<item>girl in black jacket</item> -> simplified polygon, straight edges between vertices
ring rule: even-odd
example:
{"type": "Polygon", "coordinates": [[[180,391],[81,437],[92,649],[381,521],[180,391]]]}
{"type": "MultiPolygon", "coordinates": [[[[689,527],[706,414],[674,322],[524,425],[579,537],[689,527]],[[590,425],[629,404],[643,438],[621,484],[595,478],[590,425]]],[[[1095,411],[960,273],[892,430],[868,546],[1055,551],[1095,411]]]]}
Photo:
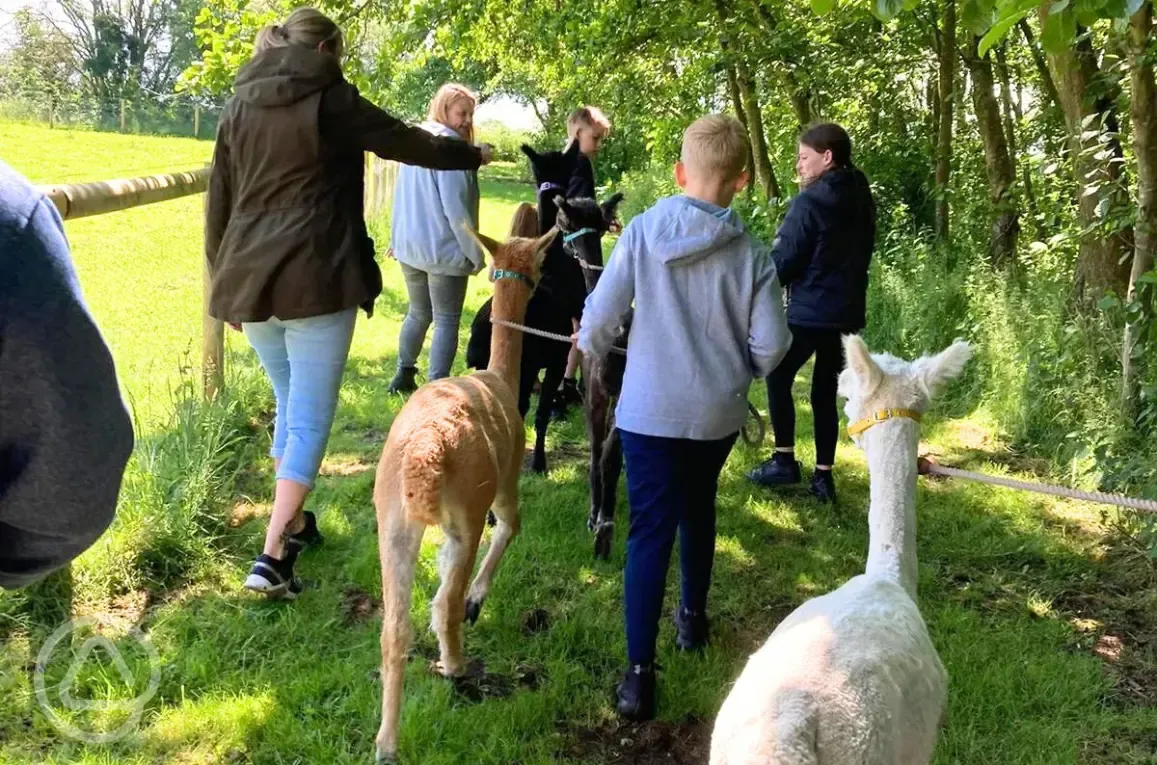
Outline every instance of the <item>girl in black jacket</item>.
{"type": "Polygon", "coordinates": [[[776,444],[774,456],[748,473],[749,480],[770,487],[796,484],[802,481],[800,465],[794,455],[795,417],[792,385],[796,374],[814,353],[816,358],[811,390],[816,450],[816,467],[809,491],[822,502],[834,502],[835,490],[831,472],[838,437],[837,378],[844,365],[841,336],[864,329],[868,272],[875,239],[875,204],[865,175],[851,163],[851,141],[841,126],[826,122],[812,127],[800,137],[797,168],[803,189],[790,206],[772,247],[780,281],[788,291],[787,319],[794,340],[786,357],[767,378],[769,405],[776,444]]]}

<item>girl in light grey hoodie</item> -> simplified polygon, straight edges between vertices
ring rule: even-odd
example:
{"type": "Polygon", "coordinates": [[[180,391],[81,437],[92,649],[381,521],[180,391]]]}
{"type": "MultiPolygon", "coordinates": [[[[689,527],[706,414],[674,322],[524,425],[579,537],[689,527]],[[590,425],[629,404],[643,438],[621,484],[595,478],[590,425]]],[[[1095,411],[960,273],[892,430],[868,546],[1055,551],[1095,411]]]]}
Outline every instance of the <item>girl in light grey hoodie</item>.
{"type": "MultiPolygon", "coordinates": [[[[461,227],[465,223],[477,231],[479,223],[479,191],[476,171],[433,170],[404,164],[399,169],[393,201],[390,248],[403,269],[410,304],[400,332],[397,372],[389,388],[390,392],[411,392],[417,388],[415,366],[431,321],[436,327],[429,357],[428,380],[448,377],[458,345],[459,324],[469,277],[484,268],[481,252],[461,227]]],[[[461,85],[451,83],[442,86],[431,101],[428,118],[420,127],[434,134],[473,142],[473,114],[476,102],[474,94],[461,85]]]]}

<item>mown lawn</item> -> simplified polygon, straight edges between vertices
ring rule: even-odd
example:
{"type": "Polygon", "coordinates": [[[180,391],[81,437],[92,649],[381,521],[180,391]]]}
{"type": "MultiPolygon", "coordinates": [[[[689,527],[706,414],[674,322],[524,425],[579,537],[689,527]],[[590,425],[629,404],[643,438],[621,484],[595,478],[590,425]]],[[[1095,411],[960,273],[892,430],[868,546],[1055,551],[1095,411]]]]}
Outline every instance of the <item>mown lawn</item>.
{"type": "MultiPolygon", "coordinates": [[[[230,400],[208,411],[178,394],[178,415],[169,419],[164,387],[184,380],[175,365],[187,347],[196,362],[200,328],[200,199],[193,198],[68,224],[82,283],[115,353],[123,383],[158,418],[142,436],[115,527],[69,572],[26,591],[0,595],[0,763],[350,763],[370,761],[381,708],[377,680],[380,582],[372,493],[373,470],[400,398],[386,393],[405,304],[404,286],[395,263],[383,260],[386,288],[373,319],[360,318],[327,461],[311,505],[327,542],[299,562],[308,589],[294,605],[251,598],[239,586],[260,545],[273,485],[266,451],[271,398],[240,337],[230,334],[230,400]],[[147,662],[122,625],[140,624],[158,653],[159,683],[133,735],[109,744],[80,744],[54,729],[38,704],[34,684],[37,653],[68,614],[114,616],[123,627],[108,632],[130,662],[139,690],[148,682],[147,662]]],[[[412,612],[418,638],[407,676],[401,747],[405,763],[702,763],[711,719],[748,655],[791,607],[863,570],[868,479],[862,456],[844,439],[839,449],[839,508],[824,508],[797,494],[778,497],[748,486],[741,474],[763,454],[741,444],[727,464],[721,488],[717,566],[711,601],[714,643],[702,657],[677,656],[667,620],[660,636],[660,721],[640,727],[615,723],[609,696],[624,659],[621,600],[624,523],[611,562],[594,562],[587,531],[583,427],[577,415],[551,433],[552,474],[522,480],[523,532],[508,552],[478,625],[466,629],[467,654],[484,662],[485,676],[456,686],[427,671],[437,645],[427,626],[436,579],[434,530],[426,538],[412,612]]],[[[936,754],[940,764],[1157,763],[1157,575],[1102,523],[1099,508],[965,484],[921,481],[918,500],[922,608],[951,677],[949,720],[936,754]]],[[[204,161],[207,142],[74,134],[61,140],[77,159],[66,170],[88,179],[124,175],[159,159],[204,161]]],[[[956,464],[1011,470],[979,411],[953,421],[934,416],[925,428],[928,445],[956,464]]],[[[62,180],[52,173],[57,135],[0,124],[3,154],[39,182],[62,180]],[[24,148],[9,154],[13,135],[24,148]]],[[[78,674],[74,697],[132,699],[114,663],[98,650],[78,674]]],[[[482,230],[504,236],[514,204],[532,196],[528,186],[486,182],[482,230]]],[[[49,665],[47,695],[57,713],[67,660],[49,665]]],[[[117,727],[125,713],[70,713],[77,725],[117,727]]],[[[490,294],[487,281],[476,278],[467,299],[471,312],[490,294]]],[[[801,402],[801,457],[810,465],[809,415],[801,402]]],[[[678,567],[672,567],[668,606],[675,604],[678,567]]],[[[763,384],[752,387],[752,398],[765,408],[763,384]]]]}

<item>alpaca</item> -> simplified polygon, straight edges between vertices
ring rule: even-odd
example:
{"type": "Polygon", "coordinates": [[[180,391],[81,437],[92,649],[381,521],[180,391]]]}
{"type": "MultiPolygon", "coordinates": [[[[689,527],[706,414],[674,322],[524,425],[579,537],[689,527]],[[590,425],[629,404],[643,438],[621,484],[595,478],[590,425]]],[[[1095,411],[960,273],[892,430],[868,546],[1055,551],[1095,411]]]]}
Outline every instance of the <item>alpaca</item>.
{"type": "Polygon", "coordinates": [[[843,338],[848,364],[839,379],[839,393],[846,398],[850,433],[867,456],[871,482],[869,515],[870,543],[866,571],[835,591],[805,602],[781,622],[761,649],[751,657],[718,714],[712,736],[710,765],[926,765],[931,759],[946,706],[948,677],[918,609],[915,499],[920,416],[943,383],[961,372],[971,355],[970,347],[959,340],[938,355],[909,363],[886,354],[871,355],[861,337],[843,338]]]}
{"type": "MultiPolygon", "coordinates": [[[[587,523],[588,529],[595,533],[594,553],[596,558],[609,559],[613,538],[618,481],[622,468],[622,451],[614,421],[614,406],[622,387],[625,370],[625,355],[611,352],[604,358],[583,357],[582,373],[585,384],[584,411],[590,448],[589,484],[591,505],[587,523]]],[[[589,267],[583,269],[588,295],[596,287],[603,265],[601,238],[609,229],[623,195],[618,192],[601,205],[592,199],[580,198],[566,200],[559,196],[554,200],[558,210],[556,224],[562,234],[564,250],[589,267]]],[[[630,322],[629,315],[615,342],[615,347],[626,350],[630,322]]]]}
{"type": "MultiPolygon", "coordinates": [[[[542,267],[542,280],[528,306],[524,322],[527,326],[556,334],[569,336],[573,333],[572,318],[580,313],[585,295],[582,271],[576,261],[564,253],[559,241],[555,240],[549,248],[542,267]]],[[[535,421],[536,436],[532,464],[532,471],[544,475],[548,469],[545,448],[545,441],[555,398],[564,376],[569,349],[567,345],[554,340],[528,335],[523,343],[519,410],[524,418],[529,410],[533,386],[540,372],[544,373],[535,421]]],[[[555,224],[557,208],[554,198],[566,187],[577,166],[578,148],[575,142],[565,152],[557,151],[538,153],[525,144],[521,149],[529,157],[537,188],[537,204],[540,235],[555,224]]],[[[488,300],[478,311],[472,323],[466,354],[467,367],[483,369],[488,365],[491,329],[490,318],[491,305],[488,300]]]]}
{"type": "MultiPolygon", "coordinates": [[[[376,472],[374,499],[377,514],[383,586],[382,669],[383,684],[382,721],[376,741],[378,763],[396,760],[405,658],[411,638],[409,615],[414,572],[425,527],[439,524],[445,537],[438,559],[441,584],[433,603],[431,625],[440,642],[440,672],[450,678],[464,672],[462,622],[476,622],[502,556],[519,529],[518,484],[525,441],[524,424],[517,407],[523,333],[495,325],[491,358],[487,369],[468,376],[429,381],[411,396],[392,424],[376,472]],[[473,569],[487,513],[492,508],[497,521],[490,546],[467,596],[467,582],[473,569]]],[[[506,321],[521,322],[540,275],[543,258],[557,231],[553,228],[539,238],[520,236],[525,230],[516,228],[504,244],[474,233],[474,237],[493,257],[490,276],[494,284],[493,315],[506,321]]],[[[518,212],[515,221],[534,221],[525,211],[518,212]]]]}

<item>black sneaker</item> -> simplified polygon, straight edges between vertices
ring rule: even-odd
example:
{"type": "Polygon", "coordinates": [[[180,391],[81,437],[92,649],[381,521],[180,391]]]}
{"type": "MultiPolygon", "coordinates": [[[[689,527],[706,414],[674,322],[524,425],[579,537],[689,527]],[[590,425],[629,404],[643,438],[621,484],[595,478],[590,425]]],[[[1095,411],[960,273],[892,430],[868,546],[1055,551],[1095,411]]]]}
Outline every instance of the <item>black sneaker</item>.
{"type": "Polygon", "coordinates": [[[280,598],[293,601],[303,590],[302,582],[293,575],[293,567],[297,553],[295,548],[287,547],[284,559],[280,560],[263,554],[258,557],[244,584],[245,588],[272,598],[280,598]]]}
{"type": "Polygon", "coordinates": [[[817,470],[813,474],[808,493],[814,497],[822,504],[834,504],[836,499],[836,493],[833,476],[831,470],[817,470]]]}
{"type": "Polygon", "coordinates": [[[288,545],[295,546],[299,551],[309,547],[315,547],[319,545],[323,542],[323,537],[321,536],[317,526],[315,514],[311,511],[304,511],[305,525],[301,531],[291,535],[287,541],[288,545]]]}
{"type": "Polygon", "coordinates": [[[388,388],[388,393],[411,393],[417,390],[418,386],[416,382],[417,367],[399,367],[388,388]]]}
{"type": "Polygon", "coordinates": [[[709,624],[705,613],[691,613],[681,606],[675,610],[674,622],[677,630],[676,639],[676,647],[683,651],[700,651],[708,642],[709,624]]]}
{"type": "Polygon", "coordinates": [[[746,476],[750,481],[768,487],[792,485],[800,483],[802,479],[800,464],[791,453],[776,452],[773,457],[749,471],[746,476]]]}
{"type": "Polygon", "coordinates": [[[634,665],[628,669],[623,680],[616,688],[617,710],[621,717],[636,722],[651,720],[655,717],[656,701],[656,679],[654,665],[634,665]]]}

